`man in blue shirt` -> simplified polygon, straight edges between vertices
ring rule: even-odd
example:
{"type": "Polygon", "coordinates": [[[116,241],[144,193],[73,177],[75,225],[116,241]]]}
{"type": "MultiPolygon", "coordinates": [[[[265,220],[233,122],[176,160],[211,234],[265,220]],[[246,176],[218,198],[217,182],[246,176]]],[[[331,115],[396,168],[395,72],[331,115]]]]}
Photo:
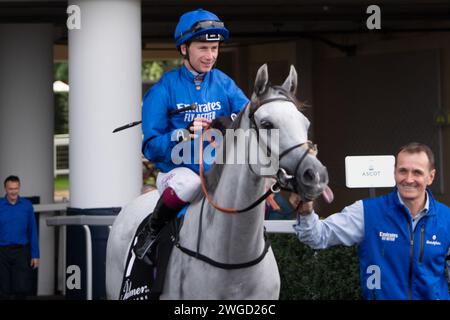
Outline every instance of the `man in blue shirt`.
{"type": "Polygon", "coordinates": [[[4,182],[4,186],[6,193],[5,197],[0,200],[0,298],[10,298],[17,297],[22,298],[29,294],[32,286],[32,269],[37,268],[39,264],[39,251],[37,229],[33,208],[30,201],[19,196],[20,188],[20,179],[16,176],[8,176],[4,182]]]}
{"type": "Polygon", "coordinates": [[[142,151],[146,158],[153,162],[160,172],[157,178],[157,186],[161,197],[155,208],[150,221],[138,237],[138,241],[134,249],[138,258],[142,259],[150,252],[159,232],[164,225],[173,218],[184,205],[194,199],[200,190],[199,165],[193,159],[198,149],[193,148],[189,161],[185,161],[185,157],[171,152],[178,143],[194,145],[193,139],[197,137],[195,132],[210,125],[219,119],[239,113],[249,100],[230,77],[214,67],[218,56],[220,43],[228,39],[229,31],[215,14],[205,10],[199,9],[182,14],[176,27],[174,37],[176,46],[183,58],[183,65],[165,74],[144,96],[142,114],[142,125],[144,136],[142,151]]]}
{"type": "Polygon", "coordinates": [[[450,253],[450,208],[435,200],[429,187],[432,183],[436,173],[433,153],[429,147],[423,144],[413,142],[401,147],[397,155],[394,174],[396,186],[392,192],[380,197],[360,200],[345,208],[342,212],[334,214],[321,221],[313,210],[312,202],[300,203],[298,198],[294,196],[290,199],[292,204],[300,206],[297,224],[294,226],[299,240],[315,249],[321,249],[336,245],[359,245],[358,253],[360,260],[360,280],[363,296],[367,299],[436,299],[440,300],[449,299],[449,290],[446,275],[446,258],[450,253]]]}

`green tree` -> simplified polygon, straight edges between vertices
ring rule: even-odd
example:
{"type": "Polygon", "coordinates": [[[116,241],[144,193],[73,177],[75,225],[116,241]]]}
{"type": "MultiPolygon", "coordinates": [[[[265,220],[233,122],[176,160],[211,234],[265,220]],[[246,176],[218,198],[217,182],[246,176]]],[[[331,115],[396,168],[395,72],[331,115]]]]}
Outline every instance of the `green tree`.
{"type": "Polygon", "coordinates": [[[142,80],[145,81],[155,82],[159,80],[163,72],[162,62],[160,61],[143,61],[142,64],[142,80]]]}
{"type": "Polygon", "coordinates": [[[146,82],[150,82],[154,83],[158,81],[164,72],[168,71],[182,64],[182,59],[172,59],[170,60],[150,60],[142,62],[142,81],[146,82]]]}
{"type": "Polygon", "coordinates": [[[68,63],[66,62],[58,62],[54,64],[54,79],[57,80],[64,81],[62,82],[68,83],[68,63]]]}
{"type": "MultiPolygon", "coordinates": [[[[68,92],[58,92],[54,94],[54,105],[55,109],[54,116],[54,134],[67,134],[69,129],[69,123],[68,116],[69,118],[68,96],[68,92]]],[[[59,62],[54,64],[54,81],[59,80],[68,83],[68,62],[59,62]]]]}

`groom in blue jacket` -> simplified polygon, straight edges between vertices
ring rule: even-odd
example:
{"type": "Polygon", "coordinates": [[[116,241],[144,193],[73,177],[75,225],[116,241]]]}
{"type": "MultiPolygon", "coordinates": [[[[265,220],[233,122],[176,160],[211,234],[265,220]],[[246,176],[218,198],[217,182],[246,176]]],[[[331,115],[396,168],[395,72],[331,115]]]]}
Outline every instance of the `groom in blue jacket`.
{"type": "Polygon", "coordinates": [[[298,197],[292,196],[290,200],[293,205],[300,205],[297,223],[294,228],[300,241],[316,249],[321,249],[336,245],[359,245],[358,253],[360,260],[360,283],[363,295],[367,299],[417,299],[436,300],[449,299],[448,281],[446,277],[446,266],[450,252],[450,208],[435,200],[429,187],[433,182],[436,172],[433,152],[427,145],[413,142],[401,147],[397,155],[394,174],[396,186],[392,192],[380,197],[360,200],[323,220],[313,211],[312,202],[300,203],[298,197]]]}

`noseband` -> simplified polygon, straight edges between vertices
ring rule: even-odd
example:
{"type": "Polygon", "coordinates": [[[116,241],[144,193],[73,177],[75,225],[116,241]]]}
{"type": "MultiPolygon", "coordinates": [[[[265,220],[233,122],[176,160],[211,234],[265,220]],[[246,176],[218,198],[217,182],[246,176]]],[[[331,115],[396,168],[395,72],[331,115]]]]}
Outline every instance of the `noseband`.
{"type": "MultiPolygon", "coordinates": [[[[202,190],[206,198],[211,205],[218,210],[223,212],[232,214],[245,212],[254,208],[262,202],[273,193],[278,193],[282,189],[295,192],[302,195],[305,200],[311,200],[306,197],[306,192],[303,192],[301,185],[298,184],[295,178],[298,170],[301,164],[308,154],[317,154],[317,147],[309,141],[307,141],[288,148],[280,154],[279,159],[280,160],[289,153],[294,150],[305,146],[305,150],[295,167],[294,174],[291,175],[284,169],[280,167],[276,175],[265,176],[268,177],[276,178],[276,182],[261,196],[257,200],[247,207],[241,209],[229,208],[224,208],[215,203],[207,191],[204,179],[203,160],[203,149],[202,144],[199,144],[199,172],[202,190]]],[[[284,88],[277,86],[273,86],[272,88],[277,89],[282,96],[272,98],[252,100],[249,113],[250,127],[256,131],[257,139],[259,143],[259,129],[256,124],[254,117],[255,112],[263,105],[276,101],[287,101],[292,103],[297,106],[295,100],[284,88]]],[[[254,171],[249,161],[247,161],[250,171],[256,175],[264,178],[264,175],[258,174],[254,171]]],[[[272,153],[268,145],[267,146],[269,155],[272,153]]],[[[202,142],[204,139],[204,135],[202,131],[201,138],[202,142]]]]}
{"type": "MultiPolygon", "coordinates": [[[[302,189],[301,185],[298,184],[295,178],[299,169],[301,164],[308,154],[317,154],[317,146],[310,141],[305,141],[307,142],[297,144],[286,149],[279,156],[279,161],[293,150],[303,147],[305,150],[296,165],[292,175],[288,174],[286,170],[280,167],[274,177],[276,180],[276,186],[284,190],[293,191],[298,194],[302,193],[303,197],[306,198],[306,193],[302,189]]],[[[275,86],[271,87],[277,90],[282,96],[270,98],[253,100],[252,103],[253,107],[250,111],[249,116],[251,128],[255,130],[257,137],[258,144],[260,139],[259,134],[259,129],[256,123],[254,116],[257,110],[262,106],[271,102],[280,101],[286,101],[292,103],[298,107],[294,98],[281,87],[275,86]]],[[[249,160],[247,161],[250,169],[255,175],[259,175],[254,172],[249,160]]],[[[267,146],[269,157],[271,153],[270,146],[267,146]]],[[[308,201],[312,199],[304,199],[308,201]]]]}

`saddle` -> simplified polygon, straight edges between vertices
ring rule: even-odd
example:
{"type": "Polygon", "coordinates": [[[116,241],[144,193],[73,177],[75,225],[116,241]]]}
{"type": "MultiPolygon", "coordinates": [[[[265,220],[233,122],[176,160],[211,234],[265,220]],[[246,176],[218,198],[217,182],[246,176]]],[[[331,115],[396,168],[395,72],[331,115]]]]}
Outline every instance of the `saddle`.
{"type": "Polygon", "coordinates": [[[139,259],[135,256],[133,248],[137,241],[137,238],[140,232],[149,221],[151,214],[149,214],[140,224],[133,238],[132,243],[128,251],[124,274],[120,291],[119,300],[158,300],[164,287],[165,277],[169,259],[174,245],[173,239],[178,237],[179,232],[183,223],[184,215],[179,218],[175,218],[164,226],[160,233],[158,242],[155,248],[152,252],[154,264],[150,265],[144,261],[139,259]]]}

